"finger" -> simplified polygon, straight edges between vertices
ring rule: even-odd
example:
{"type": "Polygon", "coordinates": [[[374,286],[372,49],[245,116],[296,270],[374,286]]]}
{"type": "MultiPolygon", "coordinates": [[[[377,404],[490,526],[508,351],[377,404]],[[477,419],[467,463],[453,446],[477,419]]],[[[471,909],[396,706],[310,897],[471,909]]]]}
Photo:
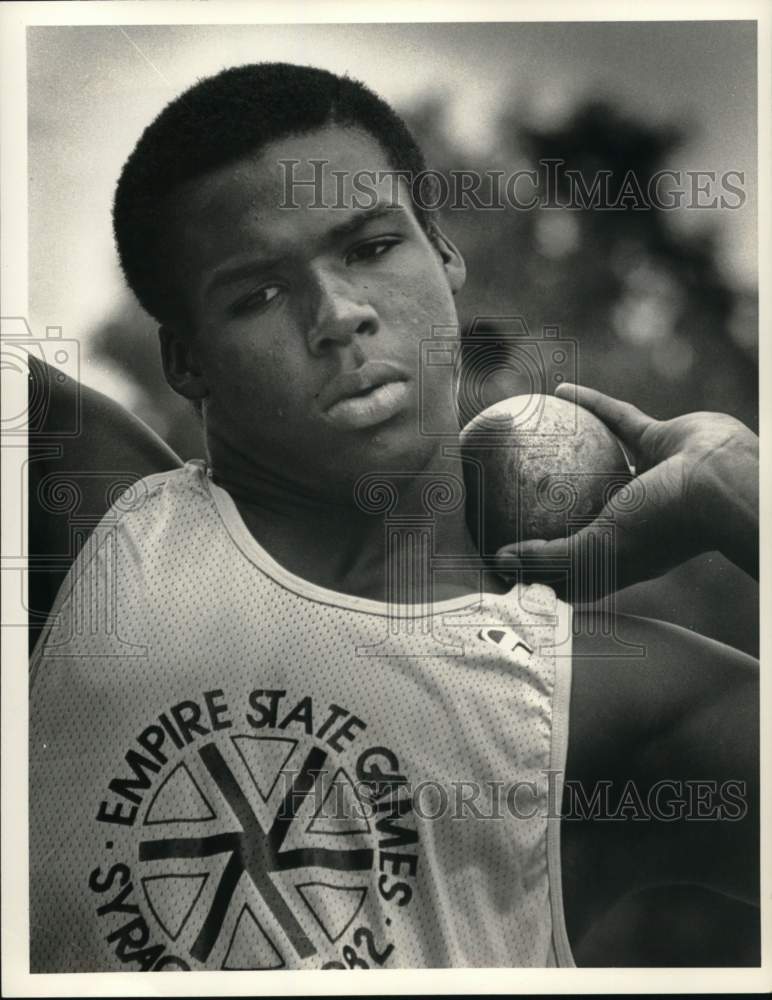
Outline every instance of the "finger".
{"type": "Polygon", "coordinates": [[[529,583],[537,582],[546,584],[553,588],[561,599],[571,602],[571,573],[566,572],[566,568],[570,561],[563,548],[545,540],[532,541],[504,546],[495,554],[493,570],[511,584],[519,582],[529,583]]]}
{"type": "Polygon", "coordinates": [[[657,421],[633,405],[590,388],[569,383],[564,383],[554,392],[557,397],[573,401],[596,415],[627,445],[633,449],[637,447],[644,432],[657,421]]]}
{"type": "Polygon", "coordinates": [[[620,557],[618,540],[611,538],[602,531],[597,531],[591,526],[569,537],[547,541],[533,541],[515,546],[507,546],[496,554],[495,560],[498,572],[507,579],[546,583],[555,588],[559,595],[573,604],[589,603],[628,585],[623,570],[624,562],[620,557]]]}
{"type": "Polygon", "coordinates": [[[634,480],[634,492],[628,493],[624,510],[612,499],[594,522],[572,535],[548,541],[535,540],[507,545],[498,550],[495,557],[496,570],[506,578],[549,583],[564,593],[573,604],[590,602],[614,591],[649,578],[662,570],[662,562],[667,560],[667,552],[660,552],[657,537],[652,538],[646,526],[660,522],[657,500],[642,479],[634,480]]]}

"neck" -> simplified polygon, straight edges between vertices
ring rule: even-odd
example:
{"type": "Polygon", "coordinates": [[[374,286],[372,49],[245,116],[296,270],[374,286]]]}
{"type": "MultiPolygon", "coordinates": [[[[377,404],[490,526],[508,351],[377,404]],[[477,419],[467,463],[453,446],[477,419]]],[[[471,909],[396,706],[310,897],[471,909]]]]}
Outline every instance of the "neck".
{"type": "Polygon", "coordinates": [[[443,456],[438,448],[423,468],[406,473],[377,473],[362,483],[356,497],[353,487],[339,496],[322,495],[253,465],[246,476],[240,462],[213,460],[213,479],[230,493],[249,531],[274,559],[295,575],[324,588],[373,600],[418,603],[478,592],[483,588],[500,592],[504,589],[497,578],[486,575],[465,521],[462,466],[458,456],[443,456]],[[431,557],[456,557],[453,572],[426,573],[431,557]]]}

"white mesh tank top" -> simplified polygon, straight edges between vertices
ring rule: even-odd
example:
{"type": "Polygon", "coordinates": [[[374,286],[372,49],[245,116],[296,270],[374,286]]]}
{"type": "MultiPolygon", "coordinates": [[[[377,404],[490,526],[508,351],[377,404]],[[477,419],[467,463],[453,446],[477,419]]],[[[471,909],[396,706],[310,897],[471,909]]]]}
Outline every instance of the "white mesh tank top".
{"type": "Polygon", "coordinates": [[[229,495],[210,481],[202,462],[144,480],[115,504],[80,555],[59,594],[53,617],[33,656],[31,679],[30,778],[31,971],[331,968],[497,967],[571,965],[561,899],[558,814],[566,747],[571,658],[570,609],[543,585],[441,602],[421,611],[348,596],[314,586],[280,567],[250,535],[229,495]]]}

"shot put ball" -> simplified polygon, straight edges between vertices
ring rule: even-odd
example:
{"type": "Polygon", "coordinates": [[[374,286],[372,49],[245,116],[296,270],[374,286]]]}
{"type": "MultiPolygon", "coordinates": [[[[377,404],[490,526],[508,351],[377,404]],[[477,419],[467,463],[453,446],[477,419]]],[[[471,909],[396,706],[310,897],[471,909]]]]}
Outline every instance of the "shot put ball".
{"type": "Polygon", "coordinates": [[[511,542],[564,537],[598,515],[615,491],[631,478],[628,462],[617,438],[597,416],[572,402],[552,396],[528,393],[501,400],[480,413],[462,429],[460,437],[467,494],[467,521],[480,550],[488,554],[511,542]]]}

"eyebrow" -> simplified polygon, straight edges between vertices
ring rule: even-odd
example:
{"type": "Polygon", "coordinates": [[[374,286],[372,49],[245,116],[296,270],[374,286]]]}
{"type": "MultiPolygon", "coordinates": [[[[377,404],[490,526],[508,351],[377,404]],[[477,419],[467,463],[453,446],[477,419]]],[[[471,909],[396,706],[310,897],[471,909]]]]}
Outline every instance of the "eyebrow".
{"type": "MultiPolygon", "coordinates": [[[[347,219],[333,226],[322,235],[323,243],[332,243],[344,237],[353,235],[369,223],[387,216],[402,217],[406,214],[403,206],[389,202],[390,203],[379,203],[367,209],[358,209],[347,219]]],[[[221,288],[252,277],[258,272],[274,269],[289,261],[289,255],[281,255],[273,258],[255,258],[246,263],[216,272],[205,286],[204,294],[207,296],[221,288]]]]}
{"type": "Polygon", "coordinates": [[[343,236],[351,235],[370,222],[389,215],[393,216],[406,213],[403,205],[388,203],[379,203],[367,209],[357,209],[353,215],[344,221],[332,227],[325,235],[325,239],[332,241],[343,236]]]}

